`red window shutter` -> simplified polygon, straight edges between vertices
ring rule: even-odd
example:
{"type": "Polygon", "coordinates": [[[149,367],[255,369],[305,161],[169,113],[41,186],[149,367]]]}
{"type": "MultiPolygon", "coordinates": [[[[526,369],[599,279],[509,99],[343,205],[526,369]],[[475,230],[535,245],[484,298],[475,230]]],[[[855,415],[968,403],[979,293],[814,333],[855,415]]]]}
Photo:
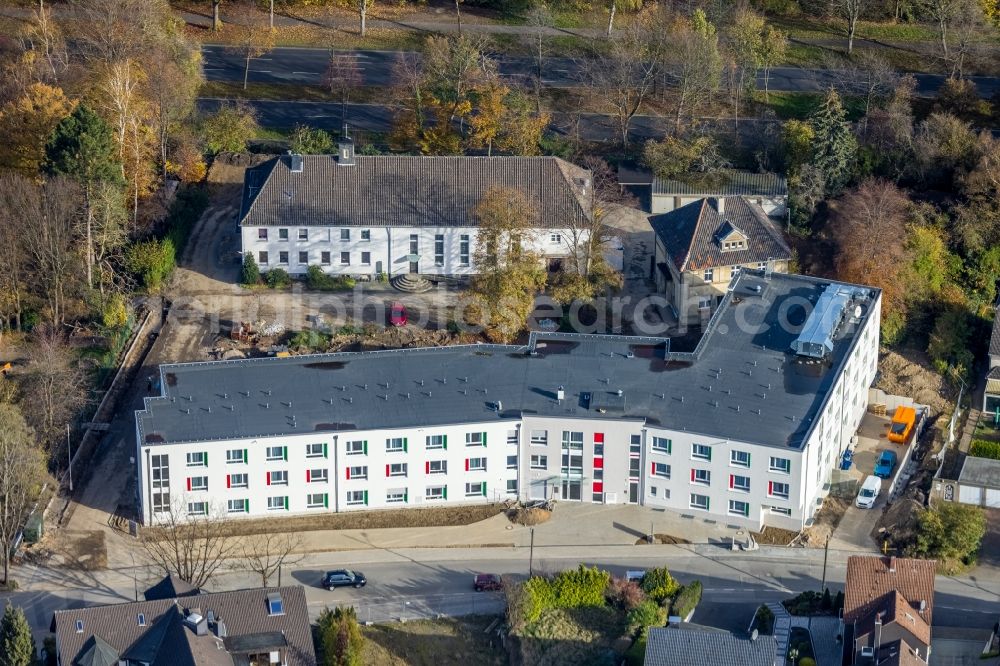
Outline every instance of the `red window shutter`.
{"type": "Polygon", "coordinates": [[[731,474],[729,478],[729,488],[734,488],[735,482],[735,475],[731,474]]]}
{"type": "Polygon", "coordinates": [[[597,493],[598,492],[603,492],[603,482],[593,482],[593,492],[597,493]]]}
{"type": "Polygon", "coordinates": [[[271,485],[271,473],[269,472],[267,472],[266,483],[268,486],[271,485]]]}
{"type": "Polygon", "coordinates": [[[768,493],[769,495],[773,494],[773,481],[769,481],[768,484],[768,493]]]}
{"type": "Polygon", "coordinates": [[[307,483],[311,482],[311,470],[306,469],[306,479],[307,483]]]}
{"type": "Polygon", "coordinates": [[[425,463],[425,473],[428,474],[430,473],[430,463],[431,462],[427,461],[425,463]]]}
{"type": "Polygon", "coordinates": [[[693,469],[691,471],[691,481],[694,482],[696,477],[695,478],[696,471],[697,470],[693,469]]]}
{"type": "Polygon", "coordinates": [[[593,465],[595,469],[603,469],[603,458],[599,457],[595,457],[593,461],[593,465]]]}
{"type": "Polygon", "coordinates": [[[650,473],[651,475],[655,475],[656,470],[656,466],[655,463],[651,463],[651,469],[650,473]]]}
{"type": "Polygon", "coordinates": [[[345,468],[346,475],[346,479],[349,480],[351,479],[350,467],[346,467],[348,468],[345,468]]]}
{"type": "Polygon", "coordinates": [[[192,480],[189,476],[187,479],[187,490],[190,491],[191,491],[192,487],[192,480]]]}
{"type": "Polygon", "coordinates": [[[388,478],[390,475],[390,466],[388,463],[385,468],[385,473],[388,478]]]}
{"type": "Polygon", "coordinates": [[[227,473],[227,488],[230,488],[231,486],[231,475],[228,475],[227,473]]]}
{"type": "Polygon", "coordinates": [[[594,436],[594,442],[597,443],[604,443],[604,434],[602,433],[595,433],[594,436]]]}
{"type": "Polygon", "coordinates": [[[470,467],[470,461],[467,457],[467,459],[465,459],[465,471],[469,471],[470,467]]]}

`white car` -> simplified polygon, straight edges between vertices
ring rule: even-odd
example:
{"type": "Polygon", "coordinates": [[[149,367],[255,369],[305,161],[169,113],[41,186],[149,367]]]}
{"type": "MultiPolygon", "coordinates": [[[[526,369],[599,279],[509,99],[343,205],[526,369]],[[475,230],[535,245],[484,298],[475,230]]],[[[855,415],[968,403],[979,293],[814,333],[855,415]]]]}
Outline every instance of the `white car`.
{"type": "Polygon", "coordinates": [[[873,508],[881,490],[882,484],[882,479],[873,475],[869,475],[865,480],[862,485],[856,501],[856,506],[860,508],[867,509],[873,508]]]}

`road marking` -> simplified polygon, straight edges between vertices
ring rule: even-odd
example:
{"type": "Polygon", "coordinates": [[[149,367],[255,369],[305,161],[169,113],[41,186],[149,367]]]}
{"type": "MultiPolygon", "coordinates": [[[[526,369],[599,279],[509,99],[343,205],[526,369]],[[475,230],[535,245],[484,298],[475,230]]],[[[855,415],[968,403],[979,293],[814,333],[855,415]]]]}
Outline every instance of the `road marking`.
{"type": "Polygon", "coordinates": [[[292,74],[299,74],[306,75],[317,74],[321,74],[321,72],[311,71],[293,71],[292,74]]]}

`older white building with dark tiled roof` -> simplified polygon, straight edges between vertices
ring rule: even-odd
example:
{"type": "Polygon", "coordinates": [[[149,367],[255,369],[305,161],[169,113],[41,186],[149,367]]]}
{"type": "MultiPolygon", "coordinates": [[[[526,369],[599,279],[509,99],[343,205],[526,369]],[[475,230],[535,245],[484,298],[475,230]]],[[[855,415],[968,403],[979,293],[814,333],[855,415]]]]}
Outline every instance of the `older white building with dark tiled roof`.
{"type": "Polygon", "coordinates": [[[369,278],[380,275],[468,276],[475,273],[474,259],[478,228],[474,209],[492,187],[507,187],[521,192],[537,216],[537,227],[527,240],[554,267],[573,251],[574,230],[590,214],[591,172],[554,157],[440,157],[355,155],[350,140],[341,143],[338,155],[285,155],[247,170],[239,219],[243,251],[252,255],[263,271],[279,267],[293,274],[304,274],[314,264],[330,274],[369,278]]]}
{"type": "Polygon", "coordinates": [[[787,272],[791,251],[777,225],[758,204],[743,196],[728,196],[694,201],[667,213],[650,216],[650,223],[655,233],[654,275],[659,291],[667,296],[680,323],[691,324],[707,321],[735,276],[743,269],[750,268],[782,273],[787,272]]]}

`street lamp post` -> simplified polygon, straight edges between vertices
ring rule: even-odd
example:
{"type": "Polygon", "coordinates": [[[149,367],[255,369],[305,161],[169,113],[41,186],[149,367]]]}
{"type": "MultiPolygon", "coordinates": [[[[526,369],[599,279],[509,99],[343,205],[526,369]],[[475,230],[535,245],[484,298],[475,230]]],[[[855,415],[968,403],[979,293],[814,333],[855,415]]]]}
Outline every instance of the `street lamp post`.
{"type": "Polygon", "coordinates": [[[529,559],[529,579],[533,574],[533,553],[534,531],[533,526],[530,530],[530,536],[529,559]]]}

